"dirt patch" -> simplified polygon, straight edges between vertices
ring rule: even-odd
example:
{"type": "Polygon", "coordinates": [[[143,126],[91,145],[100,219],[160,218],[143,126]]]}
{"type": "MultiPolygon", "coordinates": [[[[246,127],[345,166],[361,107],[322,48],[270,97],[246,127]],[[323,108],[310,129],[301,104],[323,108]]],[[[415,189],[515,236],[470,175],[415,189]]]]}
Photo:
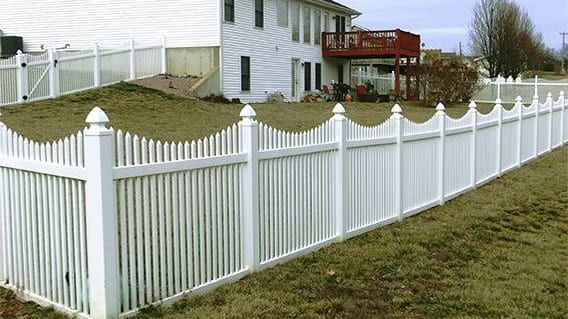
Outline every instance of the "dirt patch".
{"type": "Polygon", "coordinates": [[[167,93],[174,94],[179,96],[188,97],[194,97],[193,92],[193,88],[200,78],[192,76],[182,77],[167,75],[158,75],[151,77],[147,78],[133,81],[132,83],[151,88],[159,90],[167,93]]]}

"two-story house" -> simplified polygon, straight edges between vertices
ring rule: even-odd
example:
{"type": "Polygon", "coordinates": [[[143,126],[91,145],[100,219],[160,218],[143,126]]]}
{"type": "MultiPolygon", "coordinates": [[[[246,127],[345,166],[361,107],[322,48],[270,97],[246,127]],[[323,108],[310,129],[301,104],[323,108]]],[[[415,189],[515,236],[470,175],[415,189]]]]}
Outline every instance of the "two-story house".
{"type": "Polygon", "coordinates": [[[0,29],[6,35],[16,35],[24,37],[24,50],[37,51],[50,47],[90,48],[94,43],[109,45],[123,44],[133,37],[138,42],[157,42],[162,35],[167,38],[168,72],[177,75],[190,74],[205,77],[203,93],[222,93],[229,98],[239,98],[244,102],[264,102],[269,93],[282,92],[287,100],[299,101],[305,92],[314,91],[333,81],[347,81],[350,71],[349,59],[322,58],[322,32],[350,32],[352,19],[361,13],[332,0],[72,0],[30,0],[25,2],[9,1],[2,5],[0,12],[0,29]]]}

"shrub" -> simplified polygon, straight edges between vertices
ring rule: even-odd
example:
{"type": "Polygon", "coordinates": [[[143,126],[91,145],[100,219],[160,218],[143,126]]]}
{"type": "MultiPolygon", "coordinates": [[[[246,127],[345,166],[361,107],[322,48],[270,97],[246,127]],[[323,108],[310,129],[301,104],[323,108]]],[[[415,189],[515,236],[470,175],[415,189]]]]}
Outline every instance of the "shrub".
{"type": "Polygon", "coordinates": [[[427,54],[422,65],[420,66],[422,98],[425,105],[433,106],[439,102],[449,103],[466,102],[470,100],[478,88],[479,73],[475,67],[469,65],[458,58],[442,59],[439,57],[427,54]]]}

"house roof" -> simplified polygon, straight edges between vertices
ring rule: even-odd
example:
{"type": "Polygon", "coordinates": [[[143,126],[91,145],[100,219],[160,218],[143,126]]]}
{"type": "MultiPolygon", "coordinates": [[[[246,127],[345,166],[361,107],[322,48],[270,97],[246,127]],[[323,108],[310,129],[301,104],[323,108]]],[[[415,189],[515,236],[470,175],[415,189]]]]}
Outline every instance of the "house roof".
{"type": "Polygon", "coordinates": [[[330,7],[334,8],[335,9],[346,13],[351,15],[358,16],[362,15],[362,13],[354,9],[333,0],[307,0],[308,2],[317,3],[323,6],[330,7]]]}

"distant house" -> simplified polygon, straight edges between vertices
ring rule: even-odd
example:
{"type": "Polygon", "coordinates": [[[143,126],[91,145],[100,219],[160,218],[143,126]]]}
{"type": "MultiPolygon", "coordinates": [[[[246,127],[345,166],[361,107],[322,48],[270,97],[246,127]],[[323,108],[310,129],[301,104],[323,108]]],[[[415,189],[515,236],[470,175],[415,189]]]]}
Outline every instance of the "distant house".
{"type": "MultiPolygon", "coordinates": [[[[229,98],[238,98],[245,102],[264,102],[268,94],[278,91],[283,93],[286,99],[298,102],[305,93],[317,90],[334,82],[347,82],[350,77],[352,59],[377,53],[365,41],[377,42],[377,36],[365,37],[350,34],[353,19],[362,13],[332,0],[133,0],[32,0],[27,2],[7,1],[0,11],[0,28],[5,34],[23,36],[25,50],[34,51],[49,47],[87,48],[98,42],[107,45],[124,43],[131,38],[144,42],[157,42],[162,35],[167,38],[167,71],[175,75],[198,75],[204,79],[200,93],[222,93],[229,98]],[[325,32],[335,34],[326,36],[325,32]]],[[[385,43],[381,43],[381,50],[385,48],[385,43]]]]}

